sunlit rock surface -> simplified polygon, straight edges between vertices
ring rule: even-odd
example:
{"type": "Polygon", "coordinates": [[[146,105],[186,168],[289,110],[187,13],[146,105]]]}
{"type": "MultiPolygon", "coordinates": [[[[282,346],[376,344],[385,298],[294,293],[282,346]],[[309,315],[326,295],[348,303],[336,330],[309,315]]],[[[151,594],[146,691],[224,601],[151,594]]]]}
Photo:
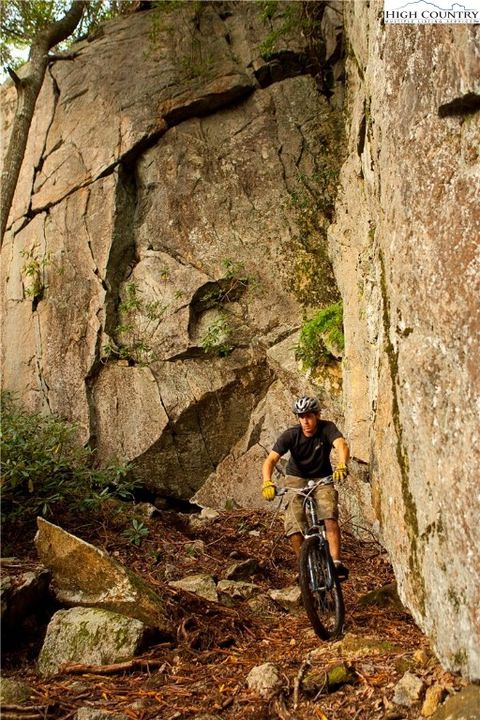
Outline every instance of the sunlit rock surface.
{"type": "MultiPolygon", "coordinates": [[[[322,149],[321,128],[332,111],[306,67],[306,41],[298,30],[280,34],[277,59],[262,60],[259,47],[271,28],[263,22],[255,3],[205,4],[200,11],[193,3],[183,3],[178,12],[142,12],[104,25],[94,40],[77,43],[75,60],[54,62],[45,78],[2,253],[3,283],[3,383],[30,407],[55,412],[77,423],[79,440],[95,446],[99,462],[130,460],[138,478],[156,495],[189,499],[232,453],[249,429],[250,417],[277,378],[265,354],[270,347],[290,337],[290,364],[295,365],[293,336],[302,322],[301,309],[286,287],[289,271],[286,248],[299,232],[292,200],[316,170],[315,159],[322,149]],[[25,269],[27,262],[35,266],[35,287],[25,269]]],[[[249,479],[241,502],[258,493],[255,475],[267,449],[257,444],[236,460],[249,479]]],[[[4,88],[5,125],[11,122],[14,88],[4,88]]],[[[286,386],[284,415],[294,388],[286,386]]],[[[269,428],[270,442],[278,428],[269,428]]]]}

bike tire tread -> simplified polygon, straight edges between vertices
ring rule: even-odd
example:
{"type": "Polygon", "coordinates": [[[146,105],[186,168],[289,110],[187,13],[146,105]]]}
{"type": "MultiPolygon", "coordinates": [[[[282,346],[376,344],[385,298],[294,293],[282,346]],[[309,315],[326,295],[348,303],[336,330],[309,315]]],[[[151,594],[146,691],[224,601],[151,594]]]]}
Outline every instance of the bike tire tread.
{"type": "MultiPolygon", "coordinates": [[[[339,580],[335,577],[332,592],[335,605],[335,618],[336,620],[334,628],[330,630],[323,624],[315,608],[315,600],[310,588],[309,579],[308,560],[310,555],[318,545],[319,541],[318,537],[313,536],[305,539],[302,545],[299,563],[299,581],[304,607],[310,622],[316,634],[323,640],[335,639],[342,631],[344,619],[344,604],[342,591],[339,580]]],[[[324,562],[321,552],[320,553],[320,561],[324,562]]]]}

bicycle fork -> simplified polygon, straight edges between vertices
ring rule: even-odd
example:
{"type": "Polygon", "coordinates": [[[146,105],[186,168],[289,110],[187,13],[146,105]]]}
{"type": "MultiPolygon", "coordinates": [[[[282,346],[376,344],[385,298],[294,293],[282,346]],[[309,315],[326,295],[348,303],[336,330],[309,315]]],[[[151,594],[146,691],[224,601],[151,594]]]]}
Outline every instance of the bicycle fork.
{"type": "Polygon", "coordinates": [[[308,568],[311,588],[315,592],[331,590],[334,584],[333,568],[328,556],[328,552],[325,546],[327,541],[321,534],[321,530],[317,528],[318,532],[306,535],[305,537],[318,537],[319,541],[319,545],[315,554],[309,555],[308,560],[308,568]],[[325,556],[325,563],[321,563],[319,556],[322,552],[325,556]],[[325,572],[319,572],[320,568],[325,568],[325,572]]]}
{"type": "Polygon", "coordinates": [[[320,525],[317,516],[316,507],[313,500],[310,497],[305,500],[305,507],[306,515],[310,524],[310,528],[305,535],[305,538],[314,536],[318,537],[318,546],[315,561],[311,554],[308,559],[308,566],[311,588],[315,592],[331,590],[334,584],[334,575],[333,564],[331,561],[328,546],[328,541],[325,534],[325,527],[322,521],[320,525]],[[326,572],[320,572],[315,568],[315,564],[319,567],[324,567],[326,572]],[[323,553],[325,557],[325,563],[321,563],[319,555],[323,553]]]}

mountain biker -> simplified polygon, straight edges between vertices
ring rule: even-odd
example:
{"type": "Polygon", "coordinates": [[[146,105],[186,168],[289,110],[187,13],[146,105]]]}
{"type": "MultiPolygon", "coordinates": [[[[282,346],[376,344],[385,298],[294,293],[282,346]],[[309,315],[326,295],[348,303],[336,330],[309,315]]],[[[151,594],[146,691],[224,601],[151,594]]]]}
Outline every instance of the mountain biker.
{"type": "MultiPolygon", "coordinates": [[[[300,424],[285,430],[278,438],[262,466],[262,494],[265,500],[272,501],[276,494],[276,485],[272,480],[273,471],[280,457],[290,451],[290,457],[287,464],[285,483],[285,487],[304,488],[308,480],[321,478],[333,474],[333,481],[343,481],[348,474],[347,463],[349,456],[349,448],[341,433],[333,422],[320,419],[320,403],[315,397],[303,396],[295,400],[292,409],[300,424]],[[333,473],[329,455],[332,447],[337,451],[338,462],[333,473]]],[[[338,493],[332,484],[317,487],[315,495],[320,519],[324,519],[327,539],[338,578],[344,581],[348,576],[348,570],[340,560],[341,538],[338,520],[338,493]]],[[[304,522],[303,500],[300,495],[292,493],[285,510],[285,534],[289,538],[296,555],[299,556],[303,538],[302,530],[304,522]]]]}

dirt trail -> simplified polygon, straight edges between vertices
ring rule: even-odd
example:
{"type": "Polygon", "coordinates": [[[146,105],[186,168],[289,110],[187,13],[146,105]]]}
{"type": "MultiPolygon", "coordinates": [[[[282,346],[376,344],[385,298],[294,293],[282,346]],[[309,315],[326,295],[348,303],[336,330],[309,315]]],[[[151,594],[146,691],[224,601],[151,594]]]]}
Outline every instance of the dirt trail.
{"type": "MultiPolygon", "coordinates": [[[[350,569],[350,581],[344,584],[346,622],[344,639],[334,643],[322,643],[314,634],[303,611],[292,614],[272,605],[256,615],[245,601],[230,607],[200,599],[189,593],[170,589],[170,610],[177,628],[177,641],[153,646],[137,667],[106,674],[96,672],[64,673],[44,682],[38,678],[32,661],[42,639],[38,635],[3,658],[3,674],[29,682],[35,689],[35,705],[39,710],[39,715],[69,720],[80,706],[92,705],[109,713],[123,713],[133,720],[187,720],[208,714],[209,720],[263,720],[278,718],[285,720],[319,720],[419,718],[421,703],[406,709],[392,704],[394,688],[407,669],[411,670],[429,686],[436,682],[451,690],[461,687],[461,680],[443,671],[430,652],[428,642],[407,613],[391,605],[360,607],[359,597],[394,580],[386,554],[375,541],[358,541],[344,529],[344,558],[350,569]],[[343,661],[355,672],[355,681],[329,692],[326,684],[311,697],[295,689],[302,666],[310,652],[317,651],[311,665],[320,673],[343,661]],[[247,688],[246,678],[252,667],[269,661],[277,665],[285,681],[281,697],[265,702],[247,688]]],[[[264,591],[293,585],[296,571],[292,552],[282,536],[281,520],[267,512],[228,512],[192,531],[185,516],[167,512],[144,522],[150,531],[139,548],[132,545],[110,522],[94,527],[65,527],[86,540],[102,547],[140,574],[154,586],[165,587],[168,579],[177,579],[189,574],[206,572],[221,580],[232,562],[256,557],[260,569],[248,580],[261,586],[264,591]],[[195,538],[205,542],[203,553],[190,545],[195,538]]]]}

